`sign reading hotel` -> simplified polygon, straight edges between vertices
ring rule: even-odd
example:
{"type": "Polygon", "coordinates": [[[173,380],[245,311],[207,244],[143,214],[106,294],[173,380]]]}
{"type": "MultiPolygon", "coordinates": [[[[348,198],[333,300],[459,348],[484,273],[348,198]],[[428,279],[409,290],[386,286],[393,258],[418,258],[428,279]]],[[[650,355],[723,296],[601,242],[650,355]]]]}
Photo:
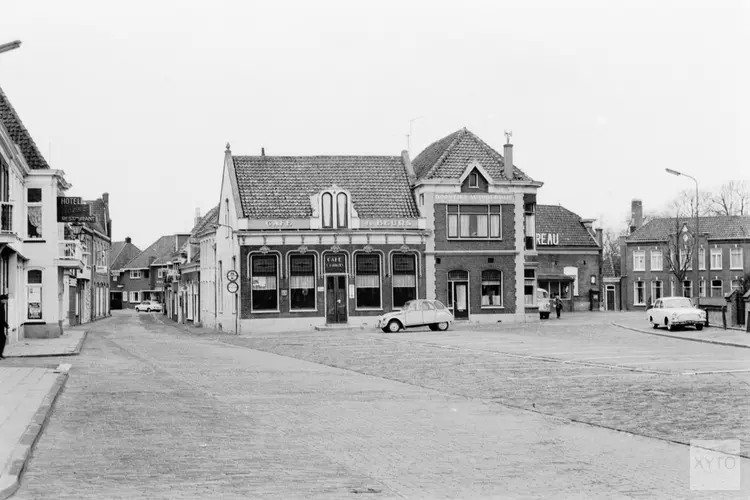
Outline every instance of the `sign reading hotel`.
{"type": "Polygon", "coordinates": [[[83,202],[81,197],[73,197],[57,196],[57,222],[68,223],[96,222],[96,217],[90,214],[90,205],[83,202]]]}
{"type": "Polygon", "coordinates": [[[536,242],[537,246],[555,246],[559,245],[559,234],[555,233],[536,233],[536,242]]]}
{"type": "Polygon", "coordinates": [[[346,255],[342,253],[332,253],[324,255],[324,272],[327,274],[346,273],[346,255]]]}
{"type": "Polygon", "coordinates": [[[478,194],[459,193],[443,194],[440,193],[435,195],[435,203],[446,203],[469,204],[513,204],[515,199],[513,194],[498,194],[494,193],[478,194]]]}
{"type": "Polygon", "coordinates": [[[360,219],[360,228],[418,228],[418,220],[414,219],[360,219]]]}
{"type": "Polygon", "coordinates": [[[248,229],[254,230],[265,229],[310,229],[310,224],[308,219],[250,219],[248,222],[248,229]]]}

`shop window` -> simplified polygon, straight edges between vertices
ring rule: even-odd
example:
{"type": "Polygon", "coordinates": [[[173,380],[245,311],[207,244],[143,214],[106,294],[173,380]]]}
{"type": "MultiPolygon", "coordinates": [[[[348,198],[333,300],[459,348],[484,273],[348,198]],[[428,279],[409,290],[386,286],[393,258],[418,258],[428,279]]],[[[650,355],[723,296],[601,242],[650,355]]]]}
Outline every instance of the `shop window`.
{"type": "Polygon", "coordinates": [[[313,255],[296,255],[290,257],[290,279],[289,283],[290,291],[290,310],[316,310],[315,277],[315,259],[313,255]]]}
{"type": "Polygon", "coordinates": [[[711,297],[722,297],[723,295],[723,284],[722,280],[712,280],[711,283],[711,297]]]}
{"type": "Polygon", "coordinates": [[[42,238],[42,188],[28,188],[27,193],[27,237],[31,239],[34,238],[42,238]]]}
{"type": "Polygon", "coordinates": [[[401,308],[406,302],[417,298],[417,290],[416,255],[394,254],[392,260],[392,279],[393,301],[393,308],[401,308]]]}
{"type": "Polygon", "coordinates": [[[651,250],[651,271],[663,271],[663,256],[661,250],[651,250]]]}
{"type": "Polygon", "coordinates": [[[571,290],[566,286],[564,298],[569,298],[571,291],[574,296],[578,296],[578,268],[574,266],[567,266],[563,268],[563,272],[566,276],[570,276],[573,281],[571,290]]]}
{"type": "Polygon", "coordinates": [[[633,251],[633,271],[645,271],[645,251],[641,250],[633,251]]]}
{"type": "Polygon", "coordinates": [[[278,311],[278,279],[277,256],[273,255],[265,255],[263,256],[252,256],[251,275],[252,290],[251,295],[251,311],[278,311]]]}
{"type": "Polygon", "coordinates": [[[502,275],[500,271],[496,270],[484,270],[482,273],[481,293],[482,292],[481,304],[482,308],[502,307],[502,275]]]}
{"type": "Polygon", "coordinates": [[[688,298],[692,297],[692,282],[688,280],[684,281],[683,282],[683,296],[688,298]]]}
{"type": "Polygon", "coordinates": [[[43,293],[43,276],[41,270],[28,270],[27,275],[27,320],[42,320],[43,318],[42,299],[43,293]]]}
{"type": "Polygon", "coordinates": [[[634,283],[634,305],[645,305],[645,284],[642,280],[634,283]]]}
{"type": "Polygon", "coordinates": [[[651,282],[651,294],[650,301],[651,303],[663,297],[663,282],[658,280],[651,282]]]}
{"type": "Polygon", "coordinates": [[[537,304],[535,300],[536,296],[535,290],[536,288],[536,276],[535,269],[524,269],[524,301],[525,305],[530,306],[537,304]]]}
{"type": "Polygon", "coordinates": [[[710,251],[710,270],[721,270],[723,266],[722,257],[722,248],[711,248],[710,251]]]}
{"type": "Polygon", "coordinates": [[[355,277],[356,295],[356,309],[381,309],[380,256],[376,254],[368,255],[356,255],[355,277]]]}
{"type": "Polygon", "coordinates": [[[501,239],[501,205],[447,205],[447,233],[449,238],[483,239],[488,238],[501,239]]]}
{"type": "Polygon", "coordinates": [[[743,248],[730,248],[730,269],[737,270],[743,269],[743,248]]]}

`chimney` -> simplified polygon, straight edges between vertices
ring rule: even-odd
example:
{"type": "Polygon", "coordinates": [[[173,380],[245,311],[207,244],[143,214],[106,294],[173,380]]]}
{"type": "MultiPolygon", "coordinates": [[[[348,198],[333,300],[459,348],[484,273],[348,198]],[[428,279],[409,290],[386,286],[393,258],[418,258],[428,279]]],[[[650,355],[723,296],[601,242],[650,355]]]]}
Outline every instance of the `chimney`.
{"type": "Polygon", "coordinates": [[[261,149],[261,156],[264,157],[265,157],[265,150],[263,146],[261,149]]]}
{"type": "Polygon", "coordinates": [[[200,213],[200,208],[196,208],[195,211],[195,217],[194,226],[197,226],[198,222],[199,223],[201,218],[200,213]]]}
{"type": "Polygon", "coordinates": [[[130,237],[126,237],[125,239],[125,243],[128,244],[130,244],[132,240],[131,239],[130,237]]]}
{"type": "Polygon", "coordinates": [[[413,184],[416,179],[416,174],[412,164],[410,160],[408,150],[402,150],[401,154],[402,160],[407,172],[408,179],[410,184],[413,184]]]}
{"type": "Polygon", "coordinates": [[[642,201],[637,199],[633,199],[631,203],[631,223],[630,232],[631,234],[642,226],[643,222],[643,218],[642,201]]]}
{"type": "Polygon", "coordinates": [[[109,193],[106,192],[102,194],[102,199],[104,203],[104,204],[108,206],[109,200],[109,193]]]}
{"type": "Polygon", "coordinates": [[[504,163],[503,174],[506,179],[513,181],[513,146],[510,141],[512,135],[512,131],[506,131],[505,133],[507,141],[504,147],[504,163]]]}
{"type": "Polygon", "coordinates": [[[601,228],[597,228],[596,231],[596,239],[600,247],[603,248],[603,229],[601,228]]]}

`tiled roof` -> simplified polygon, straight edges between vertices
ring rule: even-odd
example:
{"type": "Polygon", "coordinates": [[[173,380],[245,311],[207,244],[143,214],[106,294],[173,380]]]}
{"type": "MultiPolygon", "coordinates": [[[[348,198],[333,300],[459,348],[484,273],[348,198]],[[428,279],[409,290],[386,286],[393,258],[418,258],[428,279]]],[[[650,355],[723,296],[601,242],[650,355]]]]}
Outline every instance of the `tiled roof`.
{"type": "MultiPolygon", "coordinates": [[[[701,234],[708,233],[709,239],[750,239],[750,216],[716,216],[712,217],[699,217],[699,229],[701,234]]],[[[682,228],[683,224],[687,224],[688,231],[695,232],[695,219],[691,217],[678,219],[674,218],[660,218],[652,219],[626,238],[628,242],[639,241],[661,241],[682,228]]]]}
{"type": "Polygon", "coordinates": [[[163,236],[153,243],[145,250],[138,255],[125,265],[122,269],[138,269],[147,268],[153,265],[157,265],[168,258],[177,250],[176,245],[176,235],[163,236]]]}
{"type": "Polygon", "coordinates": [[[220,206],[218,205],[208,211],[198,222],[191,231],[191,237],[196,237],[209,232],[214,232],[215,228],[211,225],[218,223],[220,206]]]}
{"type": "MultiPolygon", "coordinates": [[[[463,174],[469,163],[473,160],[477,160],[484,170],[496,181],[506,179],[503,174],[504,162],[503,156],[488,145],[467,129],[464,128],[437,141],[429,146],[416,157],[412,163],[418,178],[430,179],[435,178],[446,178],[457,179],[463,174]]],[[[513,174],[515,180],[531,181],[532,179],[514,165],[513,174]]]]}
{"type": "Polygon", "coordinates": [[[620,269],[619,262],[617,262],[610,256],[608,256],[603,259],[602,273],[604,277],[612,278],[616,277],[620,277],[620,269]]]}
{"type": "Polygon", "coordinates": [[[93,201],[84,201],[91,206],[90,213],[96,217],[96,222],[90,223],[85,223],[86,226],[95,230],[107,236],[106,224],[107,214],[106,206],[101,198],[93,201]]]}
{"type": "Polygon", "coordinates": [[[50,169],[49,165],[40,152],[30,134],[17,114],[3,90],[0,87],[0,120],[15,143],[19,146],[29,168],[34,169],[50,169]]]}
{"type": "Polygon", "coordinates": [[[129,262],[139,254],[142,253],[140,249],[131,243],[122,241],[118,242],[113,242],[110,251],[111,270],[117,270],[122,269],[123,266],[129,262]]]}
{"type": "Polygon", "coordinates": [[[559,234],[558,246],[585,246],[598,247],[596,240],[582,224],[581,219],[578,215],[563,207],[558,205],[536,205],[536,230],[537,234],[559,234]]]}
{"type": "Polygon", "coordinates": [[[333,185],[349,190],[352,196],[352,203],[359,216],[365,218],[418,218],[418,212],[408,181],[406,169],[400,156],[314,156],[294,157],[272,156],[234,156],[233,158],[244,216],[252,218],[304,218],[312,215],[310,196],[333,185]]]}

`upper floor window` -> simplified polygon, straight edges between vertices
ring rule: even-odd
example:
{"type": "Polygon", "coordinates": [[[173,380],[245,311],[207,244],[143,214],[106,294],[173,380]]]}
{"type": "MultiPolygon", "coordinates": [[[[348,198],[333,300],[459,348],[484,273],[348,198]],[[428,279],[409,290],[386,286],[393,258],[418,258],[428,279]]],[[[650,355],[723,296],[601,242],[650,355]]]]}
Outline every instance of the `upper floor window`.
{"type": "Polygon", "coordinates": [[[661,250],[651,250],[651,271],[663,271],[663,258],[661,250]]]}
{"type": "Polygon", "coordinates": [[[706,255],[705,248],[701,247],[698,252],[699,270],[705,270],[706,268],[706,255]]]}
{"type": "Polygon", "coordinates": [[[142,275],[141,270],[130,270],[130,279],[141,279],[142,277],[142,275]]]}
{"type": "Polygon", "coordinates": [[[27,238],[42,238],[42,188],[28,188],[27,193],[27,238]]]}
{"type": "Polygon", "coordinates": [[[336,194],[334,203],[334,195],[329,192],[324,192],[321,197],[322,211],[322,228],[348,228],[348,206],[349,202],[347,194],[342,192],[336,194]]]}
{"type": "Polygon", "coordinates": [[[633,271],[645,271],[645,251],[641,250],[633,251],[633,271]]]}
{"type": "Polygon", "coordinates": [[[730,248],[730,269],[743,269],[743,248],[730,248]]]}
{"type": "Polygon", "coordinates": [[[333,198],[332,194],[326,192],[322,196],[322,226],[325,228],[333,228],[333,198]]]}
{"type": "Polygon", "coordinates": [[[337,228],[344,228],[348,227],[348,196],[344,193],[339,193],[337,196],[337,228]]]}
{"type": "Polygon", "coordinates": [[[480,187],[479,186],[478,181],[478,174],[476,173],[471,173],[469,176],[469,187],[474,188],[480,187]]]}
{"type": "Polygon", "coordinates": [[[722,248],[712,248],[710,251],[710,260],[711,258],[710,267],[713,270],[718,270],[722,269],[723,265],[722,260],[722,248]]]}
{"type": "Polygon", "coordinates": [[[484,238],[501,238],[501,205],[447,205],[447,233],[449,238],[467,238],[471,239],[484,238]]]}

